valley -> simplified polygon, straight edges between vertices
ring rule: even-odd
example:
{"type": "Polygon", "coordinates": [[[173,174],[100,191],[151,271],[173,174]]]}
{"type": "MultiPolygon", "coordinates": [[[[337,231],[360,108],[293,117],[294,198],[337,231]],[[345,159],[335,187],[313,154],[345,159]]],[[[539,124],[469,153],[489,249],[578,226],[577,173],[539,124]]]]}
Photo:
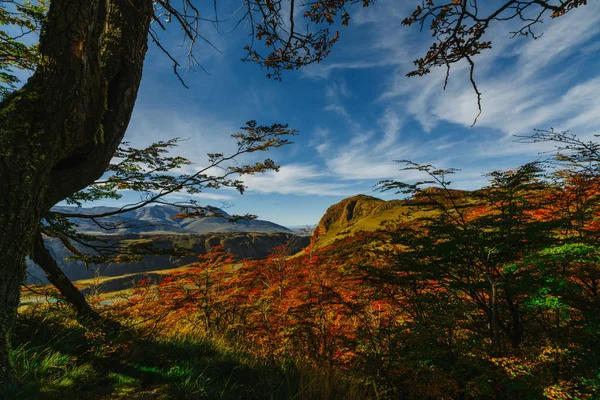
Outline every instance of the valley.
{"type": "MultiPolygon", "coordinates": [[[[294,234],[291,230],[268,221],[252,220],[229,221],[226,212],[216,209],[221,216],[217,217],[176,218],[181,211],[177,206],[155,205],[137,210],[95,220],[88,218],[70,218],[77,231],[92,238],[85,241],[81,240],[73,244],[74,248],[83,253],[93,255],[98,254],[93,246],[112,247],[130,247],[144,249],[146,254],[139,260],[128,262],[114,262],[85,265],[84,261],[70,258],[76,256],[63,243],[59,238],[45,237],[45,244],[68,278],[72,280],[88,279],[96,276],[118,276],[135,273],[144,273],[149,271],[178,268],[197,260],[197,256],[208,253],[211,248],[222,245],[237,259],[258,259],[265,258],[273,248],[284,245],[290,245],[290,252],[298,252],[309,243],[309,237],[294,234]],[[114,228],[109,230],[100,228],[101,226],[114,228]]],[[[114,211],[119,209],[107,207],[81,208],[72,207],[56,207],[55,211],[67,216],[74,213],[90,215],[96,215],[114,211]]],[[[30,260],[28,271],[27,283],[43,283],[47,282],[43,271],[30,260]]]]}

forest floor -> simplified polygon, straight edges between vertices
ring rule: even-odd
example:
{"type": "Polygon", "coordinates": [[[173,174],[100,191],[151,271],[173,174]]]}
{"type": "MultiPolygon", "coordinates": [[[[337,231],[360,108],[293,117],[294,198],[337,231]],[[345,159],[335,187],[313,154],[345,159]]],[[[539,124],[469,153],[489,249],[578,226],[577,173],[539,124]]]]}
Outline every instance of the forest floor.
{"type": "Polygon", "coordinates": [[[83,324],[63,305],[55,303],[32,305],[22,309],[18,319],[13,354],[16,376],[16,384],[0,390],[0,399],[62,399],[316,399],[360,399],[375,398],[369,389],[326,372],[300,366],[292,361],[286,364],[254,359],[242,349],[235,348],[222,339],[179,336],[175,333],[167,337],[131,328],[110,328],[98,325],[83,324]]]}

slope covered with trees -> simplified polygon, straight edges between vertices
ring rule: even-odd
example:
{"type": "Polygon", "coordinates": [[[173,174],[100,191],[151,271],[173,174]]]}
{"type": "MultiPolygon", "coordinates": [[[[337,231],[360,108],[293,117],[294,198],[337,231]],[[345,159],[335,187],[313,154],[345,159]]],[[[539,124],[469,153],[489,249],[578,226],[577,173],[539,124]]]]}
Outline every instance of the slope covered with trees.
{"type": "MultiPolygon", "coordinates": [[[[600,395],[598,343],[600,339],[600,253],[598,223],[600,216],[599,177],[594,159],[592,168],[582,168],[576,157],[561,156],[557,168],[547,171],[535,162],[509,171],[490,172],[490,185],[473,192],[450,190],[445,182],[449,171],[408,163],[408,168],[417,169],[430,176],[421,185],[437,185],[437,189],[422,189],[418,183],[382,182],[383,190],[399,190],[411,196],[399,203],[409,217],[390,221],[378,230],[353,232],[320,249],[307,248],[303,255],[290,258],[282,247],[264,261],[246,262],[240,269],[230,270],[224,253],[207,254],[194,268],[166,279],[159,285],[140,286],[138,296],[117,311],[135,321],[142,314],[153,329],[169,333],[174,325],[182,329],[209,333],[247,346],[255,357],[281,363],[289,360],[335,371],[365,386],[374,385],[380,398],[512,398],[591,399],[600,395]]],[[[362,196],[345,200],[330,209],[323,221],[351,220],[348,205],[367,214],[385,202],[362,196]]]]}
{"type": "MultiPolygon", "coordinates": [[[[447,182],[453,171],[405,161],[403,167],[424,174],[422,182],[381,181],[380,190],[394,190],[408,197],[390,203],[360,195],[332,206],[321,222],[324,229],[375,217],[399,207],[403,213],[375,229],[350,231],[322,247],[316,246],[322,234],[317,230],[303,253],[290,257],[294,251],[287,246],[277,247],[267,259],[235,262],[222,246],[200,256],[198,261],[156,282],[150,279],[140,282],[133,295],[126,301],[97,309],[137,337],[132,343],[88,328],[87,333],[103,349],[74,359],[70,368],[90,364],[101,370],[100,358],[107,357],[124,364],[119,371],[138,370],[137,340],[159,340],[195,348],[198,338],[241,353],[255,365],[271,366],[281,373],[267,390],[239,386],[249,398],[287,398],[306,394],[306,398],[453,399],[596,399],[600,394],[600,243],[600,147],[563,133],[541,132],[528,140],[555,140],[565,149],[545,164],[532,163],[507,171],[490,172],[488,185],[475,191],[452,190],[447,182]],[[289,392],[291,382],[309,371],[318,375],[289,392]]],[[[186,371],[188,382],[181,390],[214,390],[210,384],[199,382],[207,377],[194,360],[186,371]]],[[[152,387],[150,382],[160,382],[160,390],[175,390],[167,380],[156,381],[133,374],[139,394],[152,387]]],[[[65,315],[59,304],[30,308],[32,315],[65,315]]],[[[122,385],[122,376],[107,379],[92,374],[87,380],[103,379],[116,388],[122,385]]],[[[70,319],[52,323],[54,329],[63,329],[74,322],[70,319]]],[[[151,367],[159,371],[169,371],[171,361],[151,367]]],[[[81,396],[82,386],[72,385],[71,392],[81,396]]],[[[13,393],[30,389],[13,385],[13,393]]],[[[40,379],[51,379],[48,371],[40,379]]]]}

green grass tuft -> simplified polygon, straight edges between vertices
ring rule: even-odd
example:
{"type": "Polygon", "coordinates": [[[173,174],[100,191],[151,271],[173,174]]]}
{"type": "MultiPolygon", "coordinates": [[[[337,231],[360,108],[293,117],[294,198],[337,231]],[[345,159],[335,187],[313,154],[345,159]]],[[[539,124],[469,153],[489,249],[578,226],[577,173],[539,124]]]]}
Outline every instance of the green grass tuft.
{"type": "Polygon", "coordinates": [[[16,333],[17,346],[12,353],[15,366],[15,384],[0,391],[0,399],[61,399],[208,399],[303,399],[310,400],[333,399],[367,399],[372,397],[364,387],[342,379],[336,376],[291,363],[280,365],[252,358],[243,349],[233,347],[221,338],[190,336],[156,337],[133,330],[122,330],[115,332],[104,332],[98,327],[84,328],[67,309],[39,308],[28,312],[27,318],[20,318],[16,333]]]}

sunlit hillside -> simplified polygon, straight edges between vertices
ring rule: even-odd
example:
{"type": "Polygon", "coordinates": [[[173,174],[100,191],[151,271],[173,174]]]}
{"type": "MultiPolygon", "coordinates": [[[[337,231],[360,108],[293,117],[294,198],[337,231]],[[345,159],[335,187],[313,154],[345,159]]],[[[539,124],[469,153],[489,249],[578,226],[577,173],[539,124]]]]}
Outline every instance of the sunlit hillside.
{"type": "MultiPolygon", "coordinates": [[[[425,196],[417,196],[417,200],[392,200],[386,201],[369,195],[357,195],[343,200],[329,207],[315,229],[317,233],[314,243],[314,248],[323,248],[332,244],[336,241],[360,232],[370,232],[383,229],[386,223],[399,221],[409,222],[415,219],[435,215],[440,211],[427,207],[416,208],[412,206],[425,196]]],[[[469,200],[467,204],[472,205],[477,204],[477,197],[472,193],[447,189],[448,193],[465,195],[469,200]]],[[[444,196],[446,191],[431,187],[423,190],[434,196],[444,196]]]]}

